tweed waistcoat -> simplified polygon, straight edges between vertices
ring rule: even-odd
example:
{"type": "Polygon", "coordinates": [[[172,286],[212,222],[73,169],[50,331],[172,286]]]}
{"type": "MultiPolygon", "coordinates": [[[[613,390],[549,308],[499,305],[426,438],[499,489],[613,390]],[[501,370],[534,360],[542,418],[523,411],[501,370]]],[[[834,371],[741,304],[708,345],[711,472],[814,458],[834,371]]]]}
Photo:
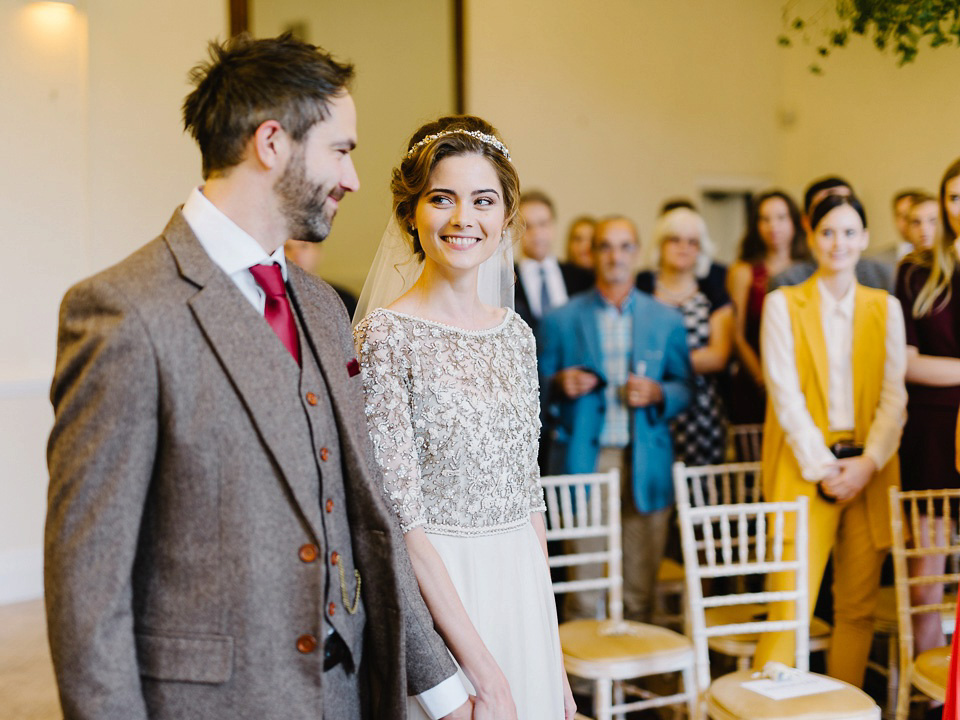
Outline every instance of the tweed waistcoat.
{"type": "MultiPolygon", "coordinates": [[[[287,363],[284,392],[298,393],[303,414],[289,420],[297,447],[309,448],[314,462],[305,465],[313,475],[309,486],[317,488],[323,535],[320,539],[319,555],[310,562],[326,563],[325,601],[320,610],[324,623],[339,633],[351,650],[354,667],[359,667],[362,652],[365,616],[362,599],[358,595],[344,482],[340,440],[327,386],[310,344],[303,341],[305,331],[297,311],[295,314],[301,349],[301,366],[298,370],[294,362],[287,363]],[[350,613],[356,602],[356,613],[350,613]]],[[[305,547],[300,559],[308,561],[312,554],[311,549],[305,547]]]]}

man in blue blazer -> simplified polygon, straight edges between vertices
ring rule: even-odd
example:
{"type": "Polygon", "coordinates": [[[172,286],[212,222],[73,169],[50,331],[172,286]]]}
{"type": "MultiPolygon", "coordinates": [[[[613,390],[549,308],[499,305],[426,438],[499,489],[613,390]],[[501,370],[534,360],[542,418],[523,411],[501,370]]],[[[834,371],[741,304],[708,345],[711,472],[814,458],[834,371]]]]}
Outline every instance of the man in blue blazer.
{"type": "MultiPolygon", "coordinates": [[[[538,355],[542,400],[553,434],[551,473],[587,473],[618,468],[621,472],[623,543],[624,607],[627,618],[649,622],[657,570],[663,555],[673,500],[671,473],[673,453],[668,421],[687,407],[691,397],[692,368],[681,314],[635,289],[635,264],[639,246],[636,228],[626,217],[611,217],[598,223],[593,249],[596,272],[595,290],[580,294],[542,319],[538,336],[538,355]]],[[[566,606],[567,619],[596,616],[599,593],[588,592],[568,595],[566,606]]],[[[582,565],[576,578],[597,577],[601,569],[582,565]]]]}

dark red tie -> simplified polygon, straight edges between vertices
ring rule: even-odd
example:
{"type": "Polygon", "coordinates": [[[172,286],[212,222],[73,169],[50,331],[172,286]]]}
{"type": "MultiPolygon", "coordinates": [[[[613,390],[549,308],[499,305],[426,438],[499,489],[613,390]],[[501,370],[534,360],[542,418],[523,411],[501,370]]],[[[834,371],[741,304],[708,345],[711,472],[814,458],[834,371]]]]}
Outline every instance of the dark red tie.
{"type": "Polygon", "coordinates": [[[297,331],[280,266],[276,264],[268,265],[255,265],[250,268],[251,273],[258,284],[263,290],[266,296],[264,316],[268,323],[299,365],[300,361],[300,352],[297,331]]]}

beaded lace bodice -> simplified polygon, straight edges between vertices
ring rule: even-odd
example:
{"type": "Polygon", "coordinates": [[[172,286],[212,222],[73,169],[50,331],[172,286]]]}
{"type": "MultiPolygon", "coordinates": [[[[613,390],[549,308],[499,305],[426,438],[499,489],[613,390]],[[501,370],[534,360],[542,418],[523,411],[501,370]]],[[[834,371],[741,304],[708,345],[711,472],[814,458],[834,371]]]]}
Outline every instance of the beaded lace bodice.
{"type": "Polygon", "coordinates": [[[385,495],[397,514],[404,532],[423,525],[429,532],[462,536],[497,533],[518,527],[528,520],[530,512],[544,510],[537,458],[540,423],[535,346],[531,329],[510,309],[499,326],[486,330],[470,331],[379,308],[363,319],[354,333],[362,370],[366,413],[376,459],[382,470],[385,495]]]}

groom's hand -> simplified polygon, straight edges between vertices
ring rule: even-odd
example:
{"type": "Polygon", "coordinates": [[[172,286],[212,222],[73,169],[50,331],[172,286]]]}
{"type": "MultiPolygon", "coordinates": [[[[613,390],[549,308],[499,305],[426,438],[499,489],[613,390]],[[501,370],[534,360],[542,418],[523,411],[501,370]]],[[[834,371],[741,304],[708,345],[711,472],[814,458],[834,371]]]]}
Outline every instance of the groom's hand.
{"type": "Polygon", "coordinates": [[[468,700],[448,715],[444,716],[440,720],[471,720],[473,714],[474,696],[468,696],[468,700]]]}

